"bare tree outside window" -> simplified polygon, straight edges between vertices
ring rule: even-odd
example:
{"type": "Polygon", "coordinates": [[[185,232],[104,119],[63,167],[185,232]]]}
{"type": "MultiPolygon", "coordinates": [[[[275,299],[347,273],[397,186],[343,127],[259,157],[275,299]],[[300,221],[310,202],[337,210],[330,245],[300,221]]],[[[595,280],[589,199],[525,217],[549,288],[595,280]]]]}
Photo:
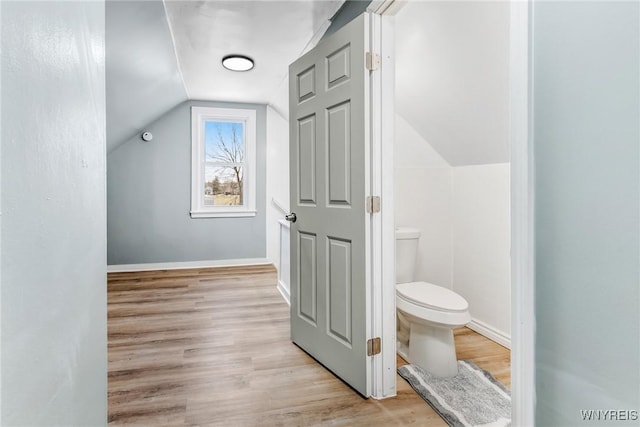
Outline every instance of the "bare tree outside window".
{"type": "Polygon", "coordinates": [[[226,108],[191,106],[192,141],[191,188],[191,218],[252,217],[257,215],[256,204],[256,110],[252,109],[226,108]]]}
{"type": "Polygon", "coordinates": [[[243,177],[243,168],[245,160],[245,154],[244,127],[242,122],[207,121],[205,125],[205,204],[218,206],[227,205],[236,206],[244,204],[243,177]]]}

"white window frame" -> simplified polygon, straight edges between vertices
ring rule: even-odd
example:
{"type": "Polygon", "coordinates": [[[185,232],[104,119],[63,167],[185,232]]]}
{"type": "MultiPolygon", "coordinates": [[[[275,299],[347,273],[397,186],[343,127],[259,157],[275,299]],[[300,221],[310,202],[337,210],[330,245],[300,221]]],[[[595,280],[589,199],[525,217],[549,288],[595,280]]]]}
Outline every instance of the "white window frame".
{"type": "Polygon", "coordinates": [[[192,161],[191,176],[192,180],[191,209],[190,213],[192,218],[241,217],[252,217],[256,215],[256,111],[251,109],[243,109],[191,106],[192,128],[192,161]],[[243,133],[244,139],[245,157],[243,172],[243,206],[204,206],[205,170],[206,163],[205,156],[205,121],[225,121],[242,122],[244,126],[243,133]]]}

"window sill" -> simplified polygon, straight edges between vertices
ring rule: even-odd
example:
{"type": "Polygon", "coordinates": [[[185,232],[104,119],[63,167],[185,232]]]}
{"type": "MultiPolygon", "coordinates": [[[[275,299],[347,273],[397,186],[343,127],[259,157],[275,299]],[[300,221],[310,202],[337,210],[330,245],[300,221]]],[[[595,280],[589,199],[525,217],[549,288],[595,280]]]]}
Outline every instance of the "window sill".
{"type": "Polygon", "coordinates": [[[242,211],[230,211],[226,212],[222,211],[218,211],[214,212],[210,211],[191,211],[190,214],[192,219],[201,218],[221,218],[244,217],[255,217],[258,211],[252,210],[244,210],[242,211]]]}

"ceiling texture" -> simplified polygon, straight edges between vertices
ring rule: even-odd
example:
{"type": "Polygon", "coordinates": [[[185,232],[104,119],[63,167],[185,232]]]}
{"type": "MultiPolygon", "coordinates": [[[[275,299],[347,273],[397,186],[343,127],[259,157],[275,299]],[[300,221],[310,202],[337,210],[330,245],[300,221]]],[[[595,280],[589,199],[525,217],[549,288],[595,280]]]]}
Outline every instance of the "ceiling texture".
{"type": "MultiPolygon", "coordinates": [[[[188,100],[241,102],[270,104],[286,118],[288,111],[288,65],[316,43],[326,32],[333,18],[335,26],[362,11],[370,1],[318,0],[107,0],[106,39],[107,147],[109,152],[139,134],[149,125],[175,107],[188,100]],[[221,59],[230,54],[247,55],[255,60],[255,68],[246,72],[232,72],[222,67],[221,59]]],[[[509,96],[509,4],[504,2],[449,1],[441,2],[410,1],[396,14],[396,111],[452,166],[508,162],[509,96]]]]}
{"type": "Polygon", "coordinates": [[[288,73],[288,65],[300,56],[312,39],[319,39],[327,28],[329,20],[341,5],[342,1],[199,1],[189,2],[165,1],[167,13],[174,39],[178,60],[189,99],[268,103],[288,73]],[[222,68],[221,59],[228,54],[242,54],[255,59],[255,68],[248,72],[234,72],[222,68]]]}
{"type": "Polygon", "coordinates": [[[288,75],[288,65],[319,40],[330,24],[330,20],[342,5],[345,0],[211,0],[207,1],[147,0],[131,1],[107,0],[106,38],[107,106],[107,148],[109,152],[141,131],[144,127],[187,99],[260,103],[270,104],[288,75]],[[232,72],[222,67],[221,59],[228,54],[242,54],[255,59],[255,68],[246,72],[232,72]]]}

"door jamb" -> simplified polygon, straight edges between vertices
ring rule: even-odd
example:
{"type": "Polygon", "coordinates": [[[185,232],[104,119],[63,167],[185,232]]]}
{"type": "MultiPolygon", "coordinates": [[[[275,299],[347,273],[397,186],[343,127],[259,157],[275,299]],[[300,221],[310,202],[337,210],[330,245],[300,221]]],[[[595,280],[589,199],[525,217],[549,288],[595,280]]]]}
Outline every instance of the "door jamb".
{"type": "MultiPolygon", "coordinates": [[[[531,127],[532,117],[531,1],[511,2],[510,15],[510,132],[511,162],[511,227],[512,359],[512,425],[533,426],[535,413],[535,336],[534,285],[534,177],[531,127]]],[[[379,76],[372,78],[371,96],[372,128],[372,190],[381,195],[381,215],[375,215],[372,224],[372,333],[382,337],[382,357],[372,357],[372,398],[394,397],[396,391],[395,324],[395,230],[394,214],[393,159],[395,85],[393,16],[404,2],[395,0],[373,0],[367,9],[372,15],[371,36],[373,49],[378,49],[382,60],[379,76]]]]}
{"type": "Polygon", "coordinates": [[[512,352],[511,363],[512,425],[525,426],[533,426],[535,421],[535,288],[534,205],[534,161],[532,129],[533,109],[532,82],[532,1],[518,2],[510,2],[510,109],[511,186],[511,317],[512,331],[511,346],[512,352]]]}
{"type": "Polygon", "coordinates": [[[393,156],[393,146],[394,124],[393,118],[395,81],[393,52],[394,46],[392,16],[382,14],[393,1],[384,0],[371,3],[368,9],[370,21],[370,45],[371,51],[380,55],[381,67],[371,73],[370,85],[371,184],[372,195],[380,196],[380,213],[372,215],[371,228],[371,271],[371,317],[370,321],[372,337],[382,337],[381,353],[371,358],[371,397],[378,399],[396,396],[396,317],[395,288],[395,232],[393,184],[394,165],[393,156]]]}

